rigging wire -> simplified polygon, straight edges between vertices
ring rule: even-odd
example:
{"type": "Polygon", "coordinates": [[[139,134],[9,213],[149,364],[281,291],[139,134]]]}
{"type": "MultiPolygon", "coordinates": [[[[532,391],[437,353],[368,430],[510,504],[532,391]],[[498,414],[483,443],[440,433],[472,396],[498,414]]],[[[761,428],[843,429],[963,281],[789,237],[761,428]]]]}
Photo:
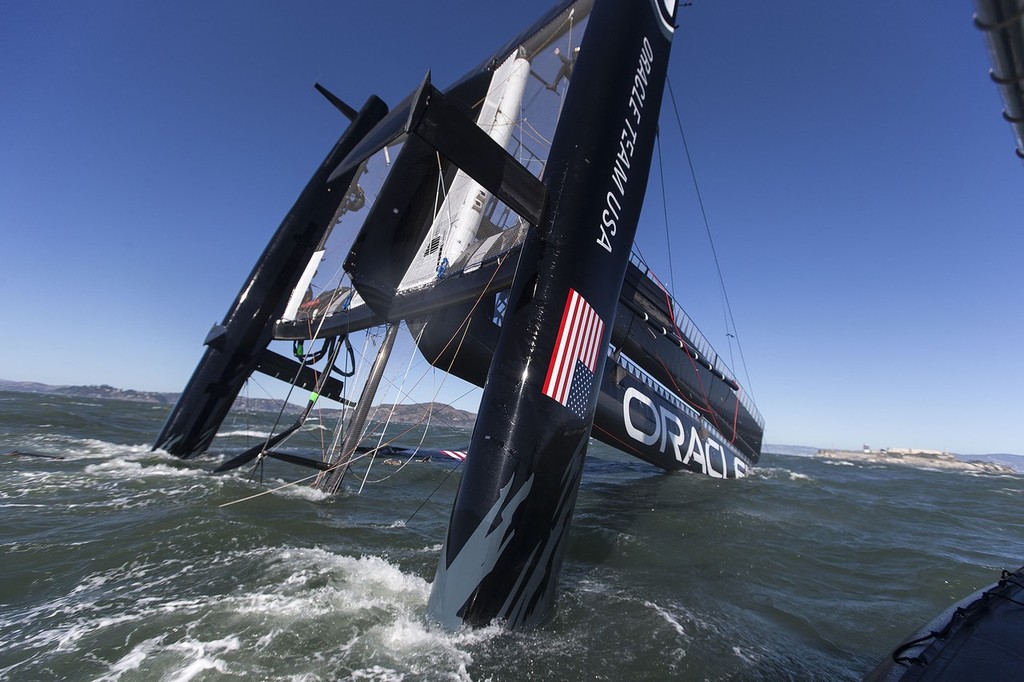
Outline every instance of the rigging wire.
{"type": "MultiPolygon", "coordinates": [[[[439,354],[443,354],[451,345],[462,332],[451,362],[444,372],[444,377],[432,396],[431,403],[436,398],[450,373],[455,361],[468,334],[469,326],[472,316],[482,300],[483,300],[490,285],[500,268],[500,262],[487,284],[484,286],[465,317],[439,354]]],[[[343,464],[337,463],[329,467],[325,470],[284,484],[268,490],[220,505],[220,507],[224,507],[255,499],[264,495],[269,494],[297,485],[310,481],[318,482],[321,478],[325,476],[340,466],[350,466],[354,463],[370,455],[370,452],[362,455],[352,458],[343,464]]],[[[387,443],[389,445],[413,429],[424,423],[426,416],[418,422],[412,425],[387,443]]],[[[339,422],[342,421],[345,410],[343,408],[339,422]]],[[[336,435],[335,440],[335,445],[338,441],[340,436],[336,435]]],[[[508,257],[507,254],[498,258],[504,259],[508,257]]],[[[422,380],[422,375],[413,388],[422,380]]],[[[517,259],[517,268],[520,263],[517,259]]],[[[367,333],[366,337],[371,336],[367,333]]],[[[338,430],[340,432],[340,423],[338,430]]],[[[519,255],[521,257],[521,251],[519,255]]]]}
{"type": "MultiPolygon", "coordinates": [[[[667,77],[666,82],[679,132],[681,136],[696,195],[713,256],[727,314],[726,327],[727,338],[729,338],[729,322],[731,321],[732,330],[740,356],[746,378],[746,390],[749,395],[753,393],[751,382],[748,369],[743,352],[725,284],[724,278],[712,235],[706,211],[699,187],[694,167],[684,132],[678,107],[671,83],[671,79],[667,77]]],[[[729,343],[731,353],[731,339],[729,343]]]]}
{"type": "MultiPolygon", "coordinates": [[[[435,418],[433,414],[433,405],[431,404],[428,408],[425,419],[420,421],[415,427],[423,424],[424,428],[419,441],[411,454],[392,472],[378,479],[368,481],[369,483],[374,484],[385,482],[402,471],[409,463],[413,461],[422,446],[430,426],[430,422],[435,418]]],[[[398,441],[398,439],[412,431],[414,427],[412,427],[397,435],[386,443],[381,444],[379,443],[375,451],[379,451],[398,441]]],[[[456,402],[469,395],[475,391],[480,390],[479,387],[473,386],[454,400],[456,402]]],[[[441,422],[453,429],[457,427],[441,417],[436,417],[437,421],[441,422]]]]}
{"type": "Polygon", "coordinates": [[[433,497],[442,486],[450,479],[453,474],[461,468],[464,460],[458,462],[456,466],[451,468],[449,472],[446,475],[431,492],[423,500],[420,504],[413,512],[404,523],[406,525],[412,520],[433,497]]]}
{"type": "MultiPolygon", "coordinates": [[[[374,450],[374,455],[380,449],[387,429],[391,422],[397,408],[397,402],[393,402],[383,427],[381,433],[377,446],[374,450]]],[[[408,362],[405,373],[399,386],[404,386],[405,383],[412,368],[415,357],[415,350],[410,350],[408,362]]],[[[358,490],[358,494],[361,494],[366,483],[375,457],[371,457],[358,490]]],[[[417,347],[425,327],[424,325],[416,337],[415,342],[417,347]]],[[[417,447],[421,446],[426,434],[426,429],[424,432],[417,447]]],[[[429,416],[428,419],[428,424],[427,428],[429,428],[429,416]]],[[[402,391],[398,389],[399,394],[402,391]]]]}
{"type": "MultiPolygon", "coordinates": [[[[662,201],[667,248],[671,291],[672,298],[677,300],[677,292],[674,277],[674,272],[670,234],[670,229],[667,202],[667,196],[665,186],[665,176],[663,162],[663,156],[661,148],[660,128],[656,135],[659,175],[660,180],[662,201]]],[[[674,323],[674,312],[670,310],[670,315],[672,315],[674,323]]]]}
{"type": "MultiPolygon", "coordinates": [[[[486,286],[481,292],[477,299],[474,303],[467,317],[452,335],[442,352],[445,352],[457,338],[458,343],[453,355],[452,360],[445,375],[446,378],[460,353],[461,349],[469,330],[469,320],[478,306],[485,296],[486,286]]],[[[435,203],[434,212],[436,216],[439,209],[443,209],[443,205],[438,207],[438,200],[444,200],[447,192],[444,182],[444,174],[441,165],[440,158],[438,158],[439,174],[437,191],[435,195],[435,203]]],[[[573,47],[573,30],[575,23],[575,17],[573,12],[570,12],[566,20],[569,26],[568,31],[568,47],[565,59],[572,60],[574,56],[573,47]]],[[[448,206],[448,228],[443,235],[437,235],[443,237],[441,247],[438,251],[439,260],[447,245],[446,243],[451,232],[452,225],[451,206],[448,206]]],[[[336,448],[346,412],[344,403],[340,413],[339,422],[334,441],[331,446],[331,451],[336,448]]],[[[428,425],[432,415],[433,410],[432,405],[433,401],[438,395],[444,384],[444,379],[441,384],[437,386],[431,401],[431,406],[426,418],[428,425]]],[[[401,383],[404,385],[408,379],[409,372],[411,371],[413,358],[411,356],[409,363],[401,383]]],[[[564,103],[564,97],[566,88],[562,88],[562,92],[556,92],[559,100],[559,113],[564,103]]],[[[385,433],[394,413],[395,406],[393,405],[387,420],[384,425],[385,433]]],[[[335,289],[331,295],[331,301],[326,309],[330,309],[330,306],[340,293],[339,289],[335,289]]],[[[544,142],[550,144],[531,124],[527,122],[532,131],[544,142]]],[[[520,117],[520,135],[521,141],[524,136],[522,123],[525,122],[525,118],[520,117]]],[[[367,481],[369,471],[369,466],[363,478],[363,482],[360,486],[360,492],[367,481]]],[[[325,346],[320,350],[320,355],[330,352],[325,341],[325,346]]],[[[380,441],[377,448],[371,450],[371,466],[372,464],[372,456],[376,451],[380,449],[380,441]]],[[[297,380],[297,376],[289,390],[289,398],[297,380]]],[[[519,258],[516,264],[516,271],[518,269],[522,254],[520,249],[519,258]]],[[[321,316],[320,325],[324,323],[326,316],[321,316]]],[[[401,386],[398,389],[400,393],[406,393],[401,386]]],[[[322,476],[327,472],[320,472],[315,476],[322,476]]],[[[384,433],[381,433],[381,441],[383,441],[384,433]]],[[[365,364],[365,353],[362,358],[365,364]]],[[[304,365],[307,358],[303,357],[304,365]]],[[[313,334],[310,338],[317,338],[313,334]]],[[[323,441],[323,434],[321,434],[321,441],[323,441]]],[[[314,356],[318,360],[320,359],[315,354],[314,356]]],[[[335,275],[341,274],[340,272],[336,272],[335,275]]],[[[520,146],[524,146],[520,140],[520,146]]],[[[288,399],[286,396],[285,402],[286,404],[288,399]]],[[[275,430],[277,426],[277,422],[275,422],[275,430]]],[[[350,459],[348,464],[353,463],[350,459]]],[[[420,384],[418,379],[416,385],[420,384]]],[[[280,420],[280,413],[277,418],[280,420]]],[[[494,273],[497,274],[497,268],[494,273]]],[[[325,371],[329,372],[331,368],[325,371]]],[[[282,404],[282,413],[284,408],[282,404]]]]}
{"type": "MultiPolygon", "coordinates": [[[[350,407],[343,403],[333,430],[334,435],[330,447],[321,453],[322,461],[327,462],[337,453],[341,446],[341,442],[345,432],[344,426],[350,407]]],[[[368,364],[368,347],[371,343],[375,343],[376,337],[374,333],[368,330],[363,334],[363,343],[358,370],[354,379],[355,385],[360,385],[365,380],[363,373],[368,364]]],[[[314,486],[318,486],[333,468],[315,474],[314,486]]]]}

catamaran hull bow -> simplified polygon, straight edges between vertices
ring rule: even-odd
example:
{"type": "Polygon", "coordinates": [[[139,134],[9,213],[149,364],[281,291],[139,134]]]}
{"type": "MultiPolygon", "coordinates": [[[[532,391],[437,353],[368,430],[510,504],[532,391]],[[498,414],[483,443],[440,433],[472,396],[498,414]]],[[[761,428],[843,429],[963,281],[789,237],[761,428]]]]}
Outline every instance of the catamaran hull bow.
{"type": "Polygon", "coordinates": [[[430,613],[447,626],[480,625],[499,619],[512,628],[540,623],[553,602],[593,420],[612,324],[645,192],[671,42],[675,1],[595,0],[567,93],[561,120],[574,122],[556,131],[544,178],[548,199],[539,223],[527,238],[510,293],[502,330],[488,375],[464,473],[454,506],[429,604],[430,613]]]}
{"type": "Polygon", "coordinates": [[[314,173],[264,251],[222,322],[211,330],[205,342],[206,349],[189,382],[167,419],[153,447],[183,458],[206,451],[244,383],[260,363],[262,353],[273,338],[273,323],[282,315],[291,293],[344,197],[344,191],[355,175],[355,169],[333,183],[326,182],[337,166],[387,113],[387,105],[375,96],[369,99],[314,173]]]}

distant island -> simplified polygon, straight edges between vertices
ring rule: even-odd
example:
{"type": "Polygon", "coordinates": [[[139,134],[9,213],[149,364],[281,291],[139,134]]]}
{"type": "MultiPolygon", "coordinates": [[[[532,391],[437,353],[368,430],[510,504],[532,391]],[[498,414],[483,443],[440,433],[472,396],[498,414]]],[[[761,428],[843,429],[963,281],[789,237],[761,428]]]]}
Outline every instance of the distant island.
{"type": "MultiPolygon", "coordinates": [[[[0,391],[24,392],[41,394],[58,395],[91,399],[112,399],[172,406],[178,399],[180,393],[139,391],[128,389],[121,389],[106,385],[51,385],[35,382],[22,382],[0,379],[0,391]]],[[[390,414],[393,422],[404,424],[418,424],[426,421],[428,414],[434,423],[454,428],[473,428],[477,414],[440,403],[417,403],[413,404],[382,404],[376,407],[379,413],[390,414]]],[[[277,400],[239,396],[235,402],[235,409],[245,409],[257,412],[278,412],[282,404],[277,400]]],[[[285,408],[286,414],[299,414],[303,407],[289,403],[285,408]]],[[[337,412],[337,409],[327,409],[327,413],[337,412]]]]}
{"type": "Polygon", "coordinates": [[[23,382],[0,379],[0,390],[6,391],[61,395],[88,398],[99,398],[118,399],[159,404],[173,405],[180,394],[170,393],[150,392],[120,389],[107,385],[51,385],[35,382],[23,382]]]}
{"type": "Polygon", "coordinates": [[[822,458],[883,464],[891,464],[923,468],[1002,474],[1017,474],[1016,469],[992,462],[960,459],[954,454],[949,452],[933,450],[893,448],[874,450],[865,446],[861,451],[847,450],[819,449],[815,455],[822,458]]]}

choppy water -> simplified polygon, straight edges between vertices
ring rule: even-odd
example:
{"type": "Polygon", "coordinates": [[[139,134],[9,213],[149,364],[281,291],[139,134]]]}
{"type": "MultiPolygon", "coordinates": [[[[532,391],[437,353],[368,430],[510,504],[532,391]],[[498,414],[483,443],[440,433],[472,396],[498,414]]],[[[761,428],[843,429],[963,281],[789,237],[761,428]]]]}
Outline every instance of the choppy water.
{"type": "MultiPolygon", "coordinates": [[[[0,461],[0,679],[194,680],[247,679],[273,680],[760,679],[859,679],[903,637],[946,606],[1024,562],[1024,479],[1016,476],[971,475],[773,455],[746,481],[725,482],[689,475],[665,475],[594,443],[582,485],[556,613],[540,630],[515,634],[492,628],[451,633],[431,624],[424,611],[459,472],[441,463],[375,467],[369,478],[392,478],[330,498],[298,486],[226,507],[222,506],[305,474],[280,464],[268,464],[262,487],[245,472],[210,477],[211,460],[184,462],[148,450],[167,409],[144,404],[0,392],[0,452],[16,449],[61,456],[63,460],[5,456],[0,461]]],[[[259,421],[228,426],[235,435],[215,441],[216,449],[238,452],[268,425],[259,421]]],[[[469,440],[465,433],[441,432],[433,443],[457,447],[469,440]]],[[[311,447],[323,433],[314,426],[304,436],[311,447]]]]}

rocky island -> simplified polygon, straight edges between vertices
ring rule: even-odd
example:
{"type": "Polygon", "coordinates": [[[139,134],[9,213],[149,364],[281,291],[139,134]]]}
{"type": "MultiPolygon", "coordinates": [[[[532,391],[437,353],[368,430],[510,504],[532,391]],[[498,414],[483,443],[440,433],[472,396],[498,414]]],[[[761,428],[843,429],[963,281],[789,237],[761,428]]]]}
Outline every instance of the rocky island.
{"type": "Polygon", "coordinates": [[[924,468],[998,474],[1016,474],[1015,469],[995,463],[976,460],[964,460],[949,452],[932,450],[897,448],[874,450],[866,446],[861,450],[843,450],[819,449],[815,455],[822,458],[881,464],[891,464],[924,468]]]}

